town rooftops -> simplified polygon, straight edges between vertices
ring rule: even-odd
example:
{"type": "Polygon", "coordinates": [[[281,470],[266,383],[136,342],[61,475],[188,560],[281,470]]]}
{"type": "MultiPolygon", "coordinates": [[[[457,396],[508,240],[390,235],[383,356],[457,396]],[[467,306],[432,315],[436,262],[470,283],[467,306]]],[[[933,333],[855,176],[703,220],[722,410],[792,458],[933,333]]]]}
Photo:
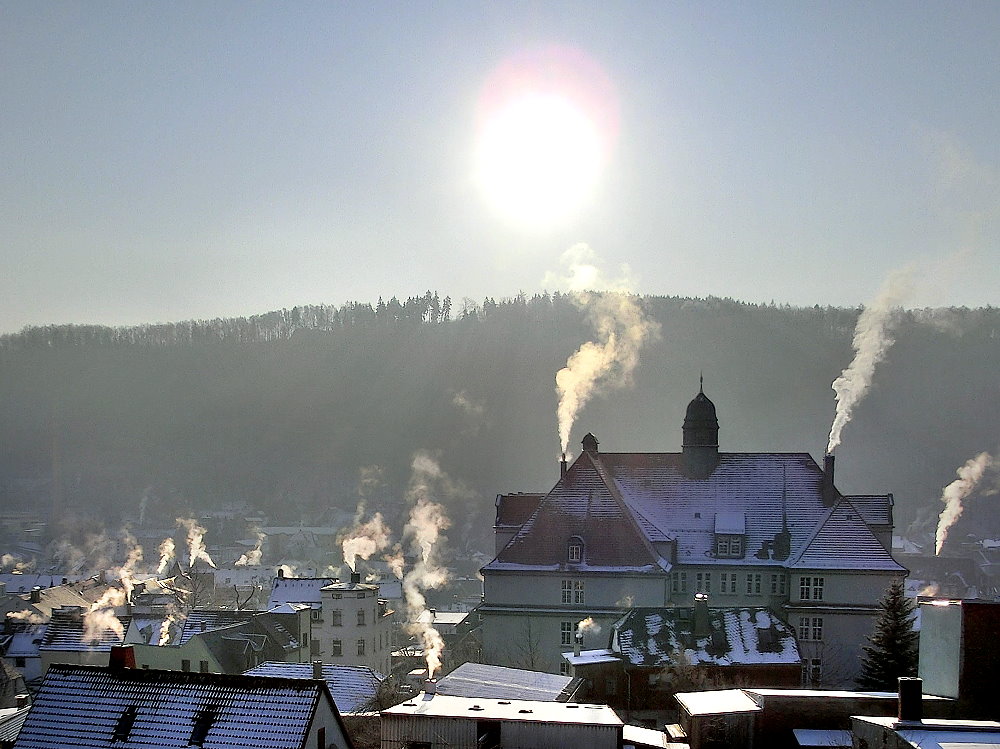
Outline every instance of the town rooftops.
{"type": "MultiPolygon", "coordinates": [[[[327,684],[332,697],[341,713],[351,713],[364,710],[376,694],[380,684],[386,677],[367,666],[322,664],[321,668],[322,678],[327,684]]],[[[269,661],[245,672],[245,675],[276,678],[312,679],[314,666],[310,663],[290,663],[269,661]]]]}
{"type": "Polygon", "coordinates": [[[407,715],[438,718],[462,718],[466,719],[611,726],[622,726],[623,722],[609,706],[603,705],[524,700],[502,700],[421,693],[412,699],[383,711],[383,716],[403,716],[407,715]]]}
{"type": "Polygon", "coordinates": [[[521,669],[466,662],[439,680],[436,694],[477,698],[512,699],[565,702],[570,700],[584,683],[582,679],[521,669]]]}
{"type": "Polygon", "coordinates": [[[90,611],[79,607],[54,610],[51,620],[46,628],[39,650],[44,651],[110,651],[112,646],[122,644],[125,631],[130,624],[131,616],[126,615],[116,616],[111,609],[99,611],[88,628],[87,619],[95,616],[90,611]]]}
{"type": "Polygon", "coordinates": [[[710,715],[726,713],[746,713],[759,712],[761,708],[745,691],[738,689],[728,689],[700,692],[678,693],[675,698],[688,715],[710,715]]]}
{"type": "Polygon", "coordinates": [[[246,749],[298,749],[304,745],[319,703],[326,700],[337,715],[324,681],[121,668],[59,665],[50,666],[15,745],[15,749],[60,749],[64,747],[191,747],[242,747],[246,749]]]}
{"type": "Polygon", "coordinates": [[[608,649],[594,649],[590,650],[582,650],[578,656],[573,652],[563,652],[562,656],[564,660],[575,667],[607,663],[616,663],[621,662],[622,658],[617,654],[608,649]]]}
{"type": "Polygon", "coordinates": [[[835,492],[824,492],[824,472],[808,453],[720,453],[707,476],[690,472],[684,453],[602,453],[584,450],[485,571],[546,570],[664,572],[673,564],[732,565],[732,557],[716,555],[717,534],[742,535],[741,566],[814,566],[830,569],[863,569],[902,573],[906,572],[881,545],[866,522],[885,523],[891,504],[890,495],[864,495],[858,497],[859,509],[835,492]],[[579,563],[567,561],[567,542],[573,536],[583,541],[579,563]],[[776,536],[787,528],[791,538],[787,557],[776,553],[776,536]],[[674,548],[675,559],[667,559],[664,544],[674,548]]]}

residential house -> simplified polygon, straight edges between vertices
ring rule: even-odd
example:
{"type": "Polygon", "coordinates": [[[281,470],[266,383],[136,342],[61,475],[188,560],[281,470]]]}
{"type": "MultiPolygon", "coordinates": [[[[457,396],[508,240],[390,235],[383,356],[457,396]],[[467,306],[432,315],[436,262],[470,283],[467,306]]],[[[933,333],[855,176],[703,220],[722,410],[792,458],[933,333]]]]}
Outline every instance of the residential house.
{"type": "Polygon", "coordinates": [[[364,712],[372,709],[380,686],[387,679],[384,675],[366,666],[337,665],[327,664],[316,661],[309,663],[292,663],[268,661],[245,672],[248,676],[306,679],[321,679],[326,682],[333,699],[342,715],[364,712]]]}
{"type": "MultiPolygon", "coordinates": [[[[700,391],[687,408],[680,453],[609,453],[599,451],[597,437],[586,435],[582,452],[570,466],[564,462],[559,480],[541,499],[532,494],[501,495],[497,501],[497,557],[484,567],[483,654],[485,662],[553,671],[568,667],[561,654],[572,650],[578,623],[590,617],[605,630],[633,607],[691,608],[696,593],[707,593],[719,608],[769,608],[795,629],[804,666],[801,677],[811,685],[851,683],[858,672],[861,649],[873,627],[880,598],[893,579],[907,573],[891,556],[892,495],[841,495],[834,483],[834,457],[826,456],[822,469],[807,453],[720,453],[715,405],[700,391]]],[[[605,647],[606,635],[586,633],[585,649],[605,647]]]]}
{"type": "Polygon", "coordinates": [[[54,664],[48,671],[13,749],[61,749],[68,746],[126,749],[142,747],[241,747],[245,749],[350,749],[352,745],[325,681],[139,669],[131,667],[126,656],[121,663],[105,667],[54,664]]]}

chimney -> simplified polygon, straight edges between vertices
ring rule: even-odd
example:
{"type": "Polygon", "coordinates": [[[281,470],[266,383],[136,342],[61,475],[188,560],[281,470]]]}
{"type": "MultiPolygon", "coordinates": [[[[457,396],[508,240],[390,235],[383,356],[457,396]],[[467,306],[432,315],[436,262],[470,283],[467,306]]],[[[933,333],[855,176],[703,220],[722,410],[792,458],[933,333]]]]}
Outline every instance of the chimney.
{"type": "Polygon", "coordinates": [[[833,505],[836,499],[837,493],[834,487],[834,479],[835,459],[832,454],[824,454],[824,461],[823,475],[821,487],[823,505],[828,507],[833,505]]]}
{"type": "Polygon", "coordinates": [[[350,576],[350,584],[360,584],[361,580],[361,576],[359,572],[352,572],[350,576]]]}
{"type": "Polygon", "coordinates": [[[109,667],[111,670],[136,669],[136,664],[134,650],[131,645],[112,646],[109,655],[109,667]]]}
{"type": "Polygon", "coordinates": [[[694,599],[694,611],[693,634],[695,638],[708,637],[711,633],[708,602],[709,594],[700,592],[695,594],[694,599]]]}
{"type": "Polygon", "coordinates": [[[915,677],[898,677],[898,721],[917,722],[922,721],[922,679],[915,677]]]}
{"type": "Polygon", "coordinates": [[[277,567],[277,577],[280,579],[284,579],[285,576],[283,567],[279,567],[278,569],[277,567]]]}
{"type": "Polygon", "coordinates": [[[30,705],[30,695],[26,693],[22,693],[15,696],[15,709],[22,709],[30,705]]]}
{"type": "Polygon", "coordinates": [[[578,658],[581,654],[581,651],[583,639],[583,635],[582,632],[577,631],[574,637],[574,656],[578,658]]]}
{"type": "Polygon", "coordinates": [[[41,590],[40,586],[34,586],[30,593],[30,603],[41,603],[41,590]]]}
{"type": "Polygon", "coordinates": [[[423,685],[425,694],[430,695],[435,695],[437,686],[437,679],[429,678],[424,681],[423,685]]]}
{"type": "Polygon", "coordinates": [[[312,660],[312,678],[315,680],[323,680],[322,661],[318,660],[312,660]]]}
{"type": "Polygon", "coordinates": [[[563,452],[561,457],[560,466],[560,477],[565,476],[568,470],[568,465],[565,451],[563,452]]]}

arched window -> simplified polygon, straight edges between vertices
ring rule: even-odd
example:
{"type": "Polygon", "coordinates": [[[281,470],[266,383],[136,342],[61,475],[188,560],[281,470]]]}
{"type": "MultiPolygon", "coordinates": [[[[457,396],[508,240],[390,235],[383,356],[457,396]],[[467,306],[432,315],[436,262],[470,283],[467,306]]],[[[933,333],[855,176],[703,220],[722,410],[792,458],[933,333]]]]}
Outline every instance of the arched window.
{"type": "Polygon", "coordinates": [[[582,562],[584,545],[582,538],[574,536],[569,539],[567,546],[567,561],[570,563],[578,563],[582,562]]]}

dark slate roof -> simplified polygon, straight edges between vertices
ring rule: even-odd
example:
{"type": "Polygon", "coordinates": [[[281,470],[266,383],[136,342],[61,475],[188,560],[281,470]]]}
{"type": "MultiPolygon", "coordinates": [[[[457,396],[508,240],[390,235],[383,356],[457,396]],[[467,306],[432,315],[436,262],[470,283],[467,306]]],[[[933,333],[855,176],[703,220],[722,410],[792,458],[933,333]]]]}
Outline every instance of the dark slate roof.
{"type": "Polygon", "coordinates": [[[546,673],[467,662],[440,679],[437,686],[437,694],[490,699],[511,699],[565,702],[575,694],[583,683],[583,679],[546,673]]]}
{"type": "MultiPolygon", "coordinates": [[[[322,664],[322,678],[326,682],[336,704],[341,713],[357,712],[365,709],[367,704],[375,697],[379,686],[386,677],[369,667],[363,666],[322,664]]],[[[247,675],[277,678],[294,678],[307,679],[312,678],[313,668],[311,663],[290,663],[269,661],[245,672],[247,675]]]]}
{"type": "Polygon", "coordinates": [[[122,749],[188,747],[196,721],[205,710],[211,717],[203,745],[207,749],[238,746],[247,749],[298,749],[307,737],[311,720],[321,699],[330,699],[323,681],[135,669],[114,669],[56,664],[49,668],[14,749],[57,749],[61,747],[118,747],[122,749]],[[126,741],[113,741],[116,727],[128,709],[135,710],[135,719],[126,741]]]}
{"type": "Polygon", "coordinates": [[[793,631],[773,613],[763,607],[740,607],[736,608],[713,608],[709,610],[709,635],[696,638],[692,633],[693,617],[680,618],[682,610],[669,608],[634,608],[613,625],[611,650],[633,666],[660,667],[676,663],[681,658],[690,665],[709,664],[721,666],[752,665],[800,664],[800,656],[793,631]]]}
{"type": "MultiPolygon", "coordinates": [[[[821,522],[799,550],[790,557],[788,566],[792,568],[809,569],[871,569],[873,560],[884,560],[888,555],[884,548],[871,532],[861,515],[850,502],[845,500],[835,506],[821,522]]],[[[897,564],[896,568],[905,575],[906,570],[897,564]]]]}
{"type": "MultiPolygon", "coordinates": [[[[826,569],[857,569],[859,547],[867,550],[865,569],[904,573],[863,521],[844,526],[842,535],[802,556],[820,527],[829,517],[832,509],[823,503],[823,471],[807,453],[720,453],[716,468],[704,479],[687,474],[683,453],[582,453],[541,503],[536,512],[486,570],[523,569],[575,569],[584,571],[608,568],[656,571],[670,567],[653,549],[658,542],[676,541],[678,564],[732,565],[734,560],[714,558],[714,536],[718,518],[745,517],[745,553],[740,565],[784,566],[787,561],[773,558],[766,548],[782,529],[784,515],[791,535],[791,559],[809,560],[826,569]],[[566,565],[567,540],[576,534],[585,540],[583,564],[566,565]]],[[[877,519],[875,495],[864,501],[864,516],[877,519]]],[[[882,495],[881,501],[887,505],[890,497],[882,495]]]]}
{"type": "Polygon", "coordinates": [[[865,522],[871,525],[892,525],[892,511],[893,503],[891,495],[850,495],[845,497],[861,515],[865,522]]]}
{"type": "Polygon", "coordinates": [[[214,610],[196,610],[189,611],[184,622],[181,634],[176,644],[183,645],[195,635],[207,631],[231,626],[249,621],[258,612],[252,611],[214,610]]]}

